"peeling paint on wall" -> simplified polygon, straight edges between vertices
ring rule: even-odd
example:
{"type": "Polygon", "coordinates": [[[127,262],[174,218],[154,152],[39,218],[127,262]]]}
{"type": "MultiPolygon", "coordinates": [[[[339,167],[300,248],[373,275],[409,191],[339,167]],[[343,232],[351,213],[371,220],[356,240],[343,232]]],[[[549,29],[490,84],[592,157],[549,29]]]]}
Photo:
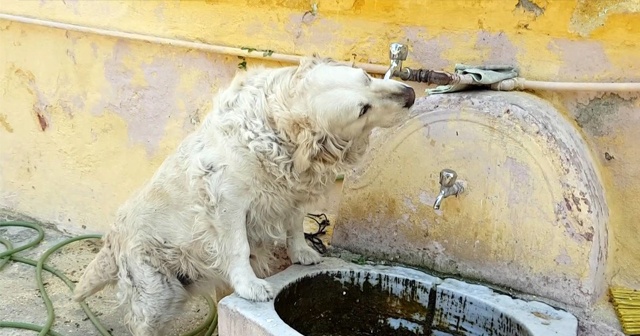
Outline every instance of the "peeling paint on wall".
{"type": "Polygon", "coordinates": [[[411,49],[410,53],[412,56],[410,62],[416,62],[427,69],[444,70],[451,67],[451,65],[449,61],[443,58],[443,52],[451,48],[453,44],[452,39],[446,35],[434,36],[429,36],[425,28],[419,27],[404,27],[404,33],[407,37],[407,42],[411,49]]]}
{"type": "Polygon", "coordinates": [[[632,14],[640,12],[640,2],[633,0],[578,0],[570,21],[570,30],[575,32],[582,36],[587,36],[596,29],[604,26],[610,15],[619,14],[632,14]]]}
{"type": "Polygon", "coordinates": [[[613,131],[612,118],[617,112],[620,106],[630,105],[629,101],[626,100],[615,94],[608,94],[602,97],[592,99],[586,104],[578,104],[576,110],[576,115],[575,120],[578,125],[591,135],[599,137],[609,135],[613,131]]]}
{"type": "Polygon", "coordinates": [[[484,31],[479,31],[477,36],[476,49],[474,52],[487,52],[487,55],[485,59],[485,64],[495,64],[516,65],[517,63],[516,57],[518,53],[518,50],[511,41],[508,36],[501,32],[497,33],[491,33],[484,31]]]}
{"type": "Polygon", "coordinates": [[[559,75],[566,80],[592,80],[595,73],[606,74],[612,70],[612,66],[601,44],[597,42],[589,41],[573,41],[562,39],[554,39],[549,44],[548,48],[552,51],[560,55],[563,63],[559,70],[559,75]]]}
{"type": "Polygon", "coordinates": [[[100,115],[106,111],[114,112],[119,115],[127,122],[129,136],[133,144],[144,144],[149,155],[155,154],[160,142],[165,136],[165,130],[170,119],[179,117],[178,112],[187,109],[188,116],[183,123],[185,130],[193,130],[205,112],[202,108],[215,94],[214,87],[221,82],[232,78],[233,71],[226,67],[220,67],[219,55],[208,60],[201,55],[185,55],[178,60],[172,55],[159,55],[136,66],[130,65],[135,60],[131,54],[131,48],[127,42],[119,41],[114,47],[111,58],[105,62],[104,75],[109,86],[101,95],[101,100],[93,109],[94,115],[100,115]],[[184,73],[197,72],[191,91],[185,96],[177,96],[178,88],[184,80],[184,73]],[[184,108],[178,108],[179,103],[184,108]]]}
{"type": "Polygon", "coordinates": [[[102,92],[100,103],[93,108],[94,114],[99,115],[107,111],[113,112],[121,116],[127,123],[129,137],[133,143],[144,145],[150,155],[154,154],[158,147],[160,141],[164,136],[166,125],[172,113],[176,111],[175,96],[179,78],[176,64],[159,55],[150,63],[141,63],[139,69],[127,66],[127,58],[132,57],[128,42],[118,41],[114,47],[111,59],[105,63],[104,76],[109,86],[107,91],[102,92]]]}
{"type": "Polygon", "coordinates": [[[543,14],[544,14],[545,8],[537,4],[533,1],[529,0],[518,0],[516,5],[515,8],[518,9],[531,13],[537,17],[543,14]]]}
{"type": "Polygon", "coordinates": [[[51,105],[48,100],[47,96],[37,85],[35,76],[31,72],[15,67],[15,65],[11,65],[10,69],[16,77],[15,78],[21,82],[21,86],[25,88],[30,94],[36,98],[36,99],[32,107],[32,112],[36,123],[41,131],[45,131],[49,126],[51,117],[50,110],[51,105]]]}

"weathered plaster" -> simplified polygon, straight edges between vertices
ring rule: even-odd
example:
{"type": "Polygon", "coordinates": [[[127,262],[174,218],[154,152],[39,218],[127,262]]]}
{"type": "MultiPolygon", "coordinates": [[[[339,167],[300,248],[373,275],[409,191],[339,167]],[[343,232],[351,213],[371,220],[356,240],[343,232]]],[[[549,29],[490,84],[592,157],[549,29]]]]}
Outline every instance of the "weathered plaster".
{"type": "Polygon", "coordinates": [[[339,215],[332,242],[336,246],[375,256],[487,281],[578,306],[590,306],[603,294],[608,248],[608,210],[600,179],[585,143],[574,129],[551,105],[531,95],[493,92],[432,96],[419,100],[414,107],[411,120],[400,126],[381,133],[372,139],[372,146],[363,163],[346,177],[339,215]],[[433,200],[438,193],[438,172],[444,168],[453,168],[468,186],[463,196],[446,198],[440,211],[433,211],[433,200]]]}
{"type": "Polygon", "coordinates": [[[637,95],[623,94],[580,93],[563,95],[558,98],[553,95],[548,99],[559,99],[579,125],[583,122],[583,128],[577,128],[584,132],[600,165],[611,214],[611,227],[610,253],[615,259],[607,266],[612,284],[635,287],[640,286],[638,276],[635,270],[639,266],[640,246],[637,240],[637,218],[640,214],[640,207],[637,196],[640,192],[640,171],[637,167],[640,163],[640,147],[635,145],[640,137],[640,102],[637,95]]]}
{"type": "Polygon", "coordinates": [[[594,41],[573,41],[565,39],[555,39],[550,42],[548,48],[555,53],[559,54],[563,62],[558,71],[558,76],[568,81],[588,81],[592,79],[594,74],[601,74],[605,77],[608,72],[612,71],[613,67],[606,54],[601,43],[594,41]]]}
{"type": "Polygon", "coordinates": [[[62,31],[13,24],[3,33],[3,39],[21,41],[20,45],[5,49],[7,53],[0,53],[1,71],[12,75],[3,77],[2,88],[9,93],[2,96],[3,120],[12,127],[13,133],[0,131],[0,155],[1,160],[0,199],[3,205],[50,221],[88,226],[92,230],[102,230],[109,226],[116,207],[149,176],[180,139],[199,122],[199,117],[211,102],[211,94],[219,82],[229,80],[235,70],[235,60],[224,56],[181,51],[178,55],[171,48],[92,37],[71,39],[62,31]],[[47,55],[59,55],[43,65],[41,58],[30,57],[43,43],[47,55]],[[32,29],[34,36],[28,39],[21,34],[22,29],[32,29]],[[67,51],[74,47],[75,58],[67,57],[67,51]],[[41,117],[47,125],[43,131],[41,117]]]}
{"type": "Polygon", "coordinates": [[[159,55],[149,63],[142,63],[136,68],[128,68],[125,63],[131,52],[125,41],[119,41],[115,44],[111,58],[105,63],[104,76],[107,81],[109,88],[103,92],[100,102],[93,107],[93,112],[99,115],[107,111],[114,113],[123,118],[128,127],[128,133],[132,143],[144,145],[149,154],[154,154],[160,141],[164,136],[164,132],[172,113],[176,113],[176,90],[180,77],[177,67],[175,63],[159,55]],[[136,75],[141,78],[136,80],[136,75]]]}
{"type": "MultiPolygon", "coordinates": [[[[0,204],[42,219],[102,230],[109,225],[116,207],[147,178],[190,129],[196,127],[211,103],[211,95],[237,71],[238,58],[140,43],[0,21],[0,204]]],[[[574,1],[524,0],[449,1],[318,1],[318,14],[303,16],[311,9],[308,1],[254,0],[178,1],[35,1],[3,0],[1,12],[96,27],[240,47],[246,47],[309,55],[315,52],[340,59],[387,64],[389,42],[408,42],[411,51],[406,65],[451,70],[454,64],[514,63],[525,78],[538,80],[635,81],[640,79],[639,53],[640,19],[637,0],[574,1]]],[[[640,167],[640,107],[635,95],[619,95],[624,101],[601,94],[540,93],[571,121],[589,145],[599,169],[610,209],[610,254],[607,277],[614,283],[640,287],[640,243],[636,222],[639,217],[640,167]]],[[[518,177],[518,160],[501,162],[509,168],[511,186],[527,185],[527,177],[518,177]]],[[[404,230],[430,233],[434,230],[424,221],[407,221],[398,217],[404,230]]],[[[433,203],[433,195],[425,192],[410,198],[417,209],[433,203]]],[[[571,264],[561,250],[552,257],[567,267],[578,261],[567,248],[571,264]]],[[[445,250],[447,245],[433,242],[425,252],[445,250]]],[[[446,254],[433,252],[443,264],[448,262],[446,254]]],[[[453,237],[460,227],[447,227],[453,237]]],[[[435,188],[431,177],[423,186],[435,188]]],[[[573,238],[586,240],[585,231],[573,238]]],[[[262,63],[249,59],[248,67],[262,63]]],[[[281,65],[273,62],[263,62],[269,66],[281,65]]],[[[520,201],[514,194],[509,199],[520,201]]]]}
{"type": "Polygon", "coordinates": [[[541,15],[544,14],[545,8],[544,6],[541,6],[534,1],[528,0],[518,0],[515,9],[521,10],[525,12],[533,14],[536,18],[537,17],[541,15]]]}
{"type": "Polygon", "coordinates": [[[597,1],[587,0],[578,0],[570,21],[570,31],[576,32],[582,36],[587,36],[596,29],[604,26],[611,15],[620,14],[634,14],[640,12],[640,3],[635,0],[601,0],[597,1]]]}
{"type": "Polygon", "coordinates": [[[511,65],[516,64],[516,56],[518,53],[518,49],[513,44],[507,35],[501,32],[495,33],[491,33],[484,31],[478,31],[477,41],[474,48],[473,47],[474,52],[485,52],[487,56],[483,57],[483,64],[502,64],[511,65]]]}
{"type": "Polygon", "coordinates": [[[584,129],[584,131],[590,135],[599,137],[612,134],[615,130],[613,127],[613,122],[612,117],[618,114],[620,109],[630,108],[632,104],[619,96],[614,94],[609,94],[599,98],[595,98],[585,103],[577,102],[574,108],[575,114],[575,120],[578,126],[584,129]]]}
{"type": "Polygon", "coordinates": [[[422,27],[405,27],[404,34],[408,37],[406,42],[411,48],[410,52],[413,57],[408,62],[416,62],[419,66],[439,70],[450,69],[452,66],[449,61],[443,58],[443,52],[446,50],[451,48],[453,44],[452,39],[446,36],[446,35],[431,37],[426,33],[426,29],[422,27]]]}

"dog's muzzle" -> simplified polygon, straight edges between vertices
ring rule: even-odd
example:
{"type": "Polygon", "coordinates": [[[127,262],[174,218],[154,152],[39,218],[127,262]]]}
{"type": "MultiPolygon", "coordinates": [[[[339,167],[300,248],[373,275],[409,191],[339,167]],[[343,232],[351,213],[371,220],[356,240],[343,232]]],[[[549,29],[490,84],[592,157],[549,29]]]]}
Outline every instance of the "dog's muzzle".
{"type": "Polygon", "coordinates": [[[414,104],[415,100],[415,92],[413,88],[409,86],[405,86],[402,91],[402,95],[405,101],[405,105],[402,107],[406,108],[409,108],[414,104]]]}

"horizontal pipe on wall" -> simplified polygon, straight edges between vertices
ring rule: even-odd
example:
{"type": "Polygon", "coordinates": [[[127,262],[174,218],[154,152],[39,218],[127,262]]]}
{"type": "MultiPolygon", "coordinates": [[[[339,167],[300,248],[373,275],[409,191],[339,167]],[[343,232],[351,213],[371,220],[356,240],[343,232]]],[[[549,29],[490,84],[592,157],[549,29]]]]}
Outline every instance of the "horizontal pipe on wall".
{"type": "MultiPolygon", "coordinates": [[[[166,45],[222,54],[249,58],[264,59],[285,63],[298,64],[304,56],[277,53],[265,54],[261,52],[253,52],[244,49],[182,40],[134,33],[130,33],[58,22],[0,13],[0,20],[4,20],[53,28],[58,29],[99,35],[166,45]]],[[[560,82],[530,81],[522,78],[504,80],[491,86],[492,89],[504,91],[529,89],[534,90],[563,91],[586,91],[619,92],[640,91],[640,83],[626,83],[560,82]]],[[[389,66],[368,63],[344,63],[361,68],[372,74],[385,74],[389,66]]]]}
{"type": "Polygon", "coordinates": [[[499,91],[524,90],[566,91],[582,91],[605,92],[629,92],[640,91],[640,83],[619,83],[605,82],[601,83],[595,82],[559,82],[537,81],[526,80],[525,78],[517,77],[518,78],[507,79],[491,85],[491,89],[499,91]]]}
{"type": "MultiPolygon", "coordinates": [[[[264,59],[280,62],[298,64],[304,56],[276,53],[266,54],[256,51],[252,52],[244,49],[182,40],[134,33],[130,33],[111,30],[45,20],[0,13],[0,20],[4,20],[28,24],[32,24],[52,28],[70,31],[86,33],[117,38],[133,40],[198,50],[215,53],[249,58],[264,59]]],[[[344,63],[361,68],[370,73],[377,74],[383,74],[388,70],[388,66],[366,63],[344,63]]]]}

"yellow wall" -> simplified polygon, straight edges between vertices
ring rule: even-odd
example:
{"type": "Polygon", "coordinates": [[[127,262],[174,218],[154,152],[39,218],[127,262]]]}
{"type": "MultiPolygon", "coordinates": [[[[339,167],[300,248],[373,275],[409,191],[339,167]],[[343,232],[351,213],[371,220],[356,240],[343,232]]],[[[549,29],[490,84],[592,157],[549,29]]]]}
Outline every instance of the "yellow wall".
{"type": "MultiPolygon", "coordinates": [[[[46,220],[103,230],[111,223],[115,208],[149,177],[160,162],[198,122],[210,104],[210,95],[234,74],[238,58],[195,51],[0,21],[0,205],[46,220]]],[[[607,0],[595,1],[535,0],[439,1],[381,0],[319,1],[317,16],[303,15],[310,7],[310,1],[274,0],[147,1],[33,1],[3,0],[0,12],[90,26],[240,47],[244,46],[302,55],[316,52],[339,59],[386,64],[388,43],[398,41],[410,45],[409,66],[451,70],[455,63],[511,63],[519,66],[522,75],[529,79],[567,81],[640,81],[638,37],[640,33],[640,0],[607,0]]],[[[638,232],[640,181],[640,104],[636,94],[540,93],[571,120],[575,120],[599,164],[610,209],[610,275],[615,283],[640,286],[640,236],[638,232]]],[[[249,59],[249,67],[258,63],[249,59]]]]}

